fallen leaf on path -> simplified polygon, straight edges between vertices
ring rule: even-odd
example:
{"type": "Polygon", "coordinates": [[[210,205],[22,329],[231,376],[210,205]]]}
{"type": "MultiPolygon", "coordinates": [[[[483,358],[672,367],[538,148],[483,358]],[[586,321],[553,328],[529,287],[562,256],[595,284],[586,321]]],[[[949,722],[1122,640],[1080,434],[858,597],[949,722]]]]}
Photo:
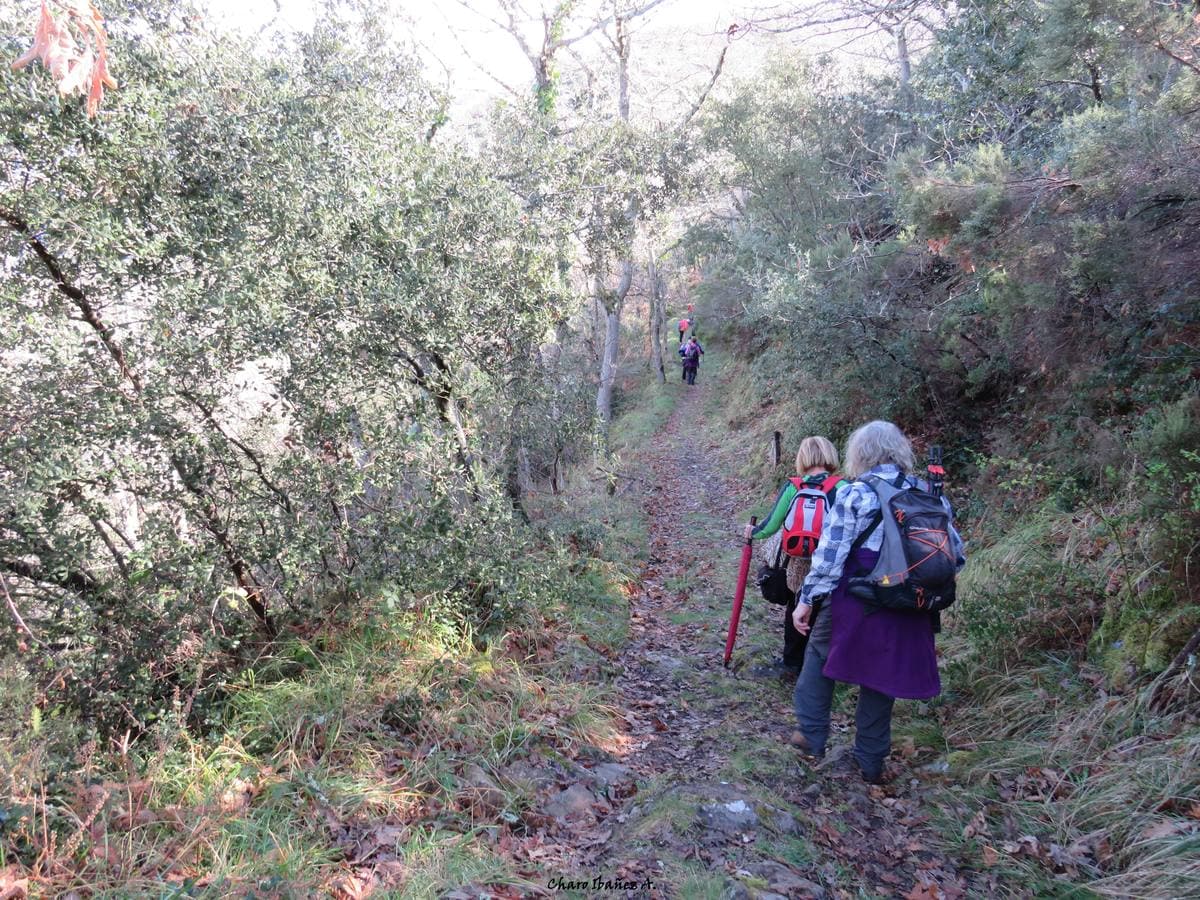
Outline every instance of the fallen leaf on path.
{"type": "Polygon", "coordinates": [[[823,823],[818,829],[823,837],[832,844],[839,844],[842,840],[842,835],[835,829],[827,823],[823,823]]]}
{"type": "Polygon", "coordinates": [[[526,895],[521,892],[511,885],[495,885],[488,887],[486,895],[495,900],[522,900],[526,895]]]}
{"type": "Polygon", "coordinates": [[[1191,830],[1192,824],[1184,820],[1167,820],[1145,828],[1138,836],[1143,840],[1154,840],[1172,836],[1172,835],[1191,830]]]}
{"type": "Polygon", "coordinates": [[[28,895],[28,878],[24,877],[21,869],[15,865],[11,865],[0,871],[0,900],[24,900],[28,895]]]}
{"type": "Polygon", "coordinates": [[[365,834],[358,843],[352,856],[353,861],[362,861],[371,857],[381,850],[392,849],[400,842],[407,839],[410,830],[405,826],[385,824],[377,826],[365,834]]]}
{"type": "Polygon", "coordinates": [[[349,872],[337,878],[331,885],[331,891],[338,900],[361,900],[371,895],[378,886],[373,873],[349,872]]]}
{"type": "Polygon", "coordinates": [[[962,833],[963,839],[969,839],[977,835],[986,836],[989,834],[986,815],[986,811],[980,808],[964,828],[962,833]]]}
{"type": "Polygon", "coordinates": [[[904,895],[904,900],[944,900],[945,895],[939,886],[935,883],[926,883],[918,882],[908,893],[904,895]]]}

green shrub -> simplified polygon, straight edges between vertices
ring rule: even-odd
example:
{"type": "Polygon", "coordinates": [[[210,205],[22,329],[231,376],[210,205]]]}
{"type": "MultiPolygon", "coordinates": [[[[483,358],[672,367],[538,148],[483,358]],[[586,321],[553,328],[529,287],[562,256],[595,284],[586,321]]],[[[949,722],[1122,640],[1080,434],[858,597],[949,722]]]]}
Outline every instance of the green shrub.
{"type": "Polygon", "coordinates": [[[961,625],[970,643],[985,656],[1002,659],[1018,659],[1040,651],[1076,648],[1087,639],[1103,609],[1104,584],[1094,562],[1080,552],[1080,544],[1091,536],[1076,515],[1055,509],[1052,500],[1027,510],[1019,521],[990,546],[970,551],[968,565],[959,577],[959,602],[952,615],[954,625],[961,625]]]}

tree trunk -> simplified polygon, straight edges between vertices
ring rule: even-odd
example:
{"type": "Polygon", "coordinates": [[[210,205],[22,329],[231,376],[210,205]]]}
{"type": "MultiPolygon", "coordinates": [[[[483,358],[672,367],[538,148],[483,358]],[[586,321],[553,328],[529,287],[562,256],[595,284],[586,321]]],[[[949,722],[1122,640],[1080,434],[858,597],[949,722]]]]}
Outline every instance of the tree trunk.
{"type": "Polygon", "coordinates": [[[1097,103],[1104,103],[1104,98],[1103,91],[1099,67],[1094,64],[1089,64],[1088,68],[1091,88],[1094,98],[1097,103]]]}
{"type": "Polygon", "coordinates": [[[551,473],[551,487],[554,495],[558,495],[565,487],[565,474],[562,465],[562,446],[556,446],[551,473]]]}
{"type": "Polygon", "coordinates": [[[904,109],[911,116],[915,110],[915,98],[911,84],[912,72],[911,57],[907,39],[906,26],[901,23],[895,30],[896,49],[898,58],[900,94],[904,109]]]}
{"type": "Polygon", "coordinates": [[[652,368],[657,373],[661,384],[666,382],[662,337],[665,324],[665,286],[659,270],[657,258],[652,253],[648,266],[648,279],[650,287],[649,322],[650,355],[652,368]]]}
{"type": "Polygon", "coordinates": [[[528,457],[520,443],[510,443],[506,449],[504,489],[512,509],[517,518],[524,523],[529,523],[529,516],[522,503],[522,493],[525,486],[522,481],[528,482],[528,457]],[[523,466],[526,474],[523,480],[522,471],[523,466]]]}
{"type": "Polygon", "coordinates": [[[629,76],[630,41],[627,20],[623,17],[616,17],[615,22],[616,37],[615,42],[618,67],[618,115],[623,122],[628,122],[630,117],[629,76]]]}
{"type": "MultiPolygon", "coordinates": [[[[607,457],[609,431],[612,415],[612,396],[616,377],[620,331],[620,318],[624,301],[632,283],[634,267],[632,259],[627,257],[621,261],[618,287],[611,294],[605,291],[602,276],[597,274],[594,279],[594,293],[603,305],[605,312],[605,336],[601,362],[600,382],[597,394],[597,415],[600,423],[602,450],[607,457]]],[[[614,45],[617,57],[618,91],[618,114],[622,121],[628,122],[630,114],[629,81],[630,40],[627,19],[618,15],[614,20],[616,35],[614,45]]],[[[627,218],[631,221],[636,219],[638,208],[636,198],[631,197],[626,212],[627,218]]]]}
{"type": "Polygon", "coordinates": [[[523,494],[533,490],[533,477],[531,464],[528,451],[522,443],[518,442],[517,447],[517,469],[518,485],[523,494]]]}
{"type": "Polygon", "coordinates": [[[477,503],[481,498],[480,479],[475,469],[474,462],[459,405],[448,383],[443,382],[435,387],[434,400],[443,422],[450,427],[455,439],[456,451],[456,458],[467,480],[472,500],[477,503]]]}
{"type": "MultiPolygon", "coordinates": [[[[603,349],[601,355],[600,381],[597,395],[596,410],[600,423],[605,453],[607,453],[608,431],[612,416],[612,399],[617,370],[619,346],[621,308],[619,302],[605,303],[605,328],[603,349]]],[[[602,286],[597,278],[597,290],[603,291],[602,286]]],[[[632,264],[626,263],[630,268],[632,264]]]]}

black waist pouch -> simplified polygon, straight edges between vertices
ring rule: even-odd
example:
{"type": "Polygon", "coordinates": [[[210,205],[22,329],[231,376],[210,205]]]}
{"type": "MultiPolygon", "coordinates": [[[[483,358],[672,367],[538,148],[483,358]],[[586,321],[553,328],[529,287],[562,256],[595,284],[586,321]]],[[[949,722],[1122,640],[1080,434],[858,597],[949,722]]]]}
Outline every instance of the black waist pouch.
{"type": "Polygon", "coordinates": [[[757,572],[755,580],[764,598],[772,604],[785,606],[792,602],[795,594],[787,588],[787,559],[783,557],[782,550],[777,555],[773,565],[766,563],[761,564],[757,572]]]}

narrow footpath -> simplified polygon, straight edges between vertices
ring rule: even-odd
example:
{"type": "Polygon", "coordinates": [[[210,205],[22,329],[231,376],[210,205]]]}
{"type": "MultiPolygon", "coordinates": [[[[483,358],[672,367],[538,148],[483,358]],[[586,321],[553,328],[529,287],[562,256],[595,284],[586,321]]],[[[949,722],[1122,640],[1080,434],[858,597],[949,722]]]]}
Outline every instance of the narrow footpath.
{"type": "Polygon", "coordinates": [[[980,873],[962,873],[935,848],[941,843],[929,823],[938,810],[926,795],[939,789],[938,759],[944,749],[925,745],[921,719],[909,723],[899,703],[893,755],[898,777],[885,787],[870,787],[860,780],[849,756],[853,688],[840,688],[836,703],[834,747],[819,767],[811,767],[785,742],[793,723],[790,682],[751,677],[750,668],[777,655],[782,645],[782,609],[768,605],[750,585],[731,672],[722,668],[721,657],[740,553],[739,512],[760,501],[729,474],[737,470],[739,449],[706,421],[707,393],[718,388],[704,381],[683,393],[670,418],[633,463],[645,477],[627,488],[644,492],[651,553],[632,601],[630,639],[616,663],[623,752],[593,766],[606,790],[603,802],[591,806],[587,827],[563,828],[560,838],[570,849],[554,861],[566,877],[551,895],[669,897],[782,898],[892,896],[916,899],[1004,893],[980,873]]]}

